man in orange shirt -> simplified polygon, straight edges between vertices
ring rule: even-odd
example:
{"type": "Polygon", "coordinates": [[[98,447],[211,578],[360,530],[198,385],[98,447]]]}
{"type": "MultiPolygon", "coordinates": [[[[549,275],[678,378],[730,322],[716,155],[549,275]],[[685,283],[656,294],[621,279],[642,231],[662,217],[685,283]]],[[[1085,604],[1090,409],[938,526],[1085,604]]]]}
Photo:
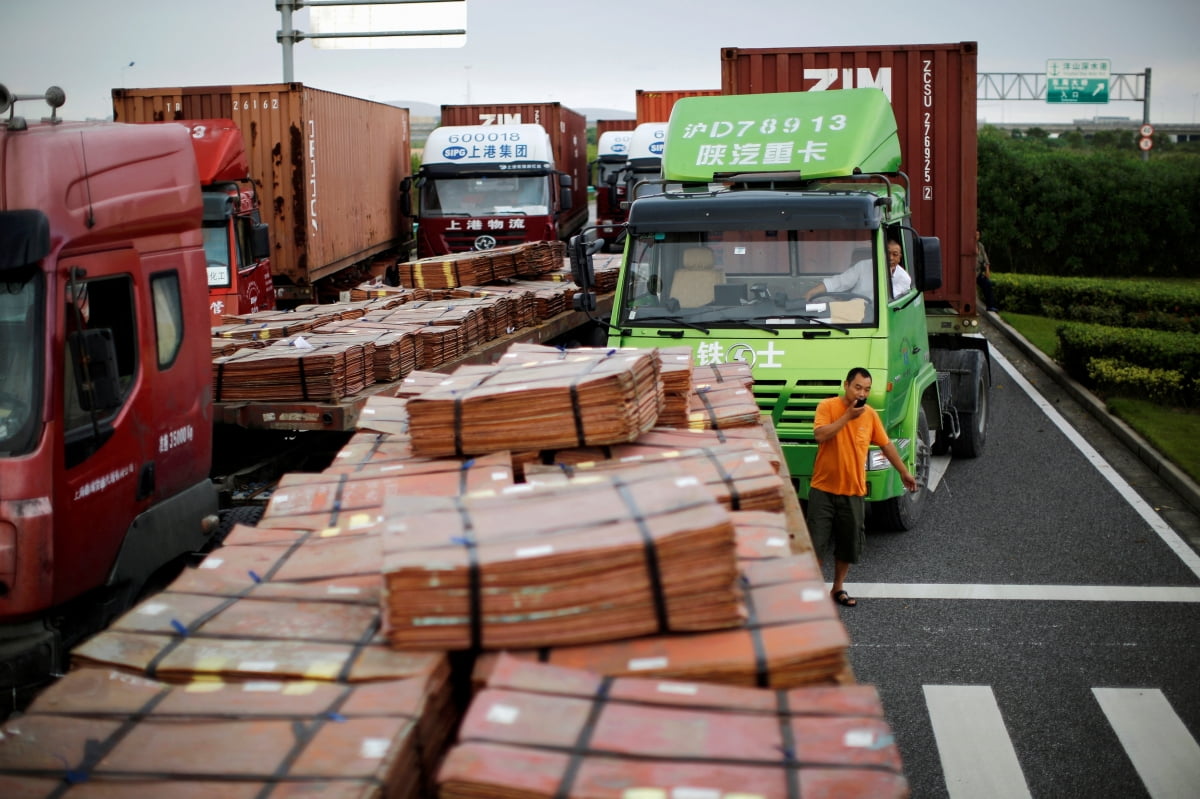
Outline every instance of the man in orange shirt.
{"type": "Polygon", "coordinates": [[[821,560],[832,541],[835,561],[832,598],[842,606],[853,607],[858,603],[844,589],[844,582],[851,564],[859,561],[865,541],[865,496],[867,492],[865,474],[869,445],[874,443],[897,470],[907,491],[917,491],[918,484],[888,437],[877,412],[866,403],[873,382],[869,371],[861,366],[850,370],[844,383],[844,395],[824,399],[817,407],[814,423],[814,437],[819,444],[811,479],[806,518],[816,557],[821,560]]]}

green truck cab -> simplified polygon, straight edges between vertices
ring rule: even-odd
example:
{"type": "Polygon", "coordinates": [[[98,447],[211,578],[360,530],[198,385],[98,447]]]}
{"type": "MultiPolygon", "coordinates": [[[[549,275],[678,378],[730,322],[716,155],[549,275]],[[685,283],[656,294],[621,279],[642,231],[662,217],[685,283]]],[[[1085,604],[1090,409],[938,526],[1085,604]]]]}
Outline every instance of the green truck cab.
{"type": "MultiPolygon", "coordinates": [[[[876,88],[832,91],[683,98],[675,104],[669,124],[660,191],[639,196],[630,207],[622,270],[612,312],[609,345],[627,347],[691,345],[698,365],[744,360],[752,365],[756,403],[772,419],[800,497],[806,499],[817,445],[812,433],[816,406],[822,399],[840,393],[849,368],[864,365],[874,376],[870,401],[922,488],[909,494],[882,453],[872,447],[867,464],[868,503],[876,526],[902,530],[914,527],[926,502],[932,452],[953,448],[958,455],[975,456],[982,450],[986,426],[987,342],[975,336],[936,336],[932,347],[923,292],[941,286],[942,262],[938,237],[921,236],[911,225],[906,178],[899,172],[901,157],[895,116],[885,94],[876,88]],[[908,280],[893,281],[887,258],[888,241],[899,242],[908,280]]],[[[576,279],[585,289],[578,302],[586,308],[591,275],[587,243],[580,238],[570,250],[576,279]]]]}

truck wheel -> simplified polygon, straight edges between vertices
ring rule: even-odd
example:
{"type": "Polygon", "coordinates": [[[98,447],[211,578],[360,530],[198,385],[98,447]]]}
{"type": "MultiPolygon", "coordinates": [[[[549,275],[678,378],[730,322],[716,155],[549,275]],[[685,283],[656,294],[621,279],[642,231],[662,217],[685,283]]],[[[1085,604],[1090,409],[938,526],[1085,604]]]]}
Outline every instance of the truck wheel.
{"type": "Polygon", "coordinates": [[[873,527],[883,530],[906,531],[913,529],[918,523],[928,501],[929,490],[928,486],[931,464],[931,436],[925,410],[919,410],[915,460],[913,473],[918,483],[918,490],[874,504],[871,511],[873,527]]]}
{"type": "Polygon", "coordinates": [[[988,394],[987,373],[983,358],[983,353],[977,350],[971,350],[969,358],[964,365],[968,367],[970,375],[968,387],[974,395],[973,406],[975,410],[971,412],[959,411],[960,436],[952,442],[951,449],[953,456],[964,458],[975,458],[981,455],[985,444],[988,419],[988,394]]]}

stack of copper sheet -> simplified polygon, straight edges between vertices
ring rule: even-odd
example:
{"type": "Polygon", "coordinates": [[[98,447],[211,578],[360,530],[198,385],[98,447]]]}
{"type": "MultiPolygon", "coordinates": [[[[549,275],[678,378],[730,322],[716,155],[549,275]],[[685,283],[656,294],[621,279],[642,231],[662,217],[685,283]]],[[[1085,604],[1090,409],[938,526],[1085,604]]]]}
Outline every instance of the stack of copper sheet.
{"type": "Polygon", "coordinates": [[[450,288],[467,283],[475,283],[488,282],[495,279],[491,259],[487,253],[472,251],[468,252],[435,256],[404,262],[398,265],[400,283],[404,286],[435,289],[442,288],[450,288]]]}
{"type": "Polygon", "coordinates": [[[534,277],[551,272],[561,267],[566,254],[566,248],[564,243],[559,241],[539,241],[518,245],[519,252],[516,258],[515,271],[517,275],[524,277],[534,277]]]}
{"type": "Polygon", "coordinates": [[[686,427],[702,429],[720,429],[761,424],[761,413],[752,390],[735,384],[724,384],[719,387],[703,388],[692,393],[689,397],[689,406],[686,427]]]}
{"type": "Polygon", "coordinates": [[[392,645],[400,648],[493,649],[621,639],[658,632],[721,629],[742,621],[733,526],[728,514],[695,480],[668,478],[625,485],[599,484],[505,491],[493,496],[471,495],[452,499],[388,500],[384,525],[385,632],[392,645]]]}
{"type": "Polygon", "coordinates": [[[322,317],[313,315],[305,316],[291,314],[252,323],[239,322],[212,327],[212,336],[218,338],[226,338],[256,341],[276,339],[307,332],[317,325],[330,321],[322,317]]]}
{"type": "MultiPolygon", "coordinates": [[[[359,429],[338,452],[330,466],[325,469],[326,473],[332,474],[357,471],[362,467],[397,461],[408,461],[411,457],[411,446],[405,434],[369,431],[364,429],[364,425],[360,422],[359,429]]],[[[397,402],[389,398],[373,397],[367,403],[368,407],[386,402],[397,402]]]]}
{"type": "MultiPolygon", "coordinates": [[[[851,679],[847,655],[849,641],[815,560],[808,554],[739,562],[743,578],[748,619],[737,629],[687,634],[648,635],[634,639],[584,645],[513,650],[521,658],[588,670],[607,675],[661,677],[748,686],[786,688],[825,683],[841,683],[851,679]]],[[[476,661],[476,681],[484,679],[494,665],[495,655],[487,652],[476,661]]]]}
{"type": "Polygon", "coordinates": [[[374,382],[374,344],[331,343],[320,347],[303,346],[273,347],[254,350],[242,349],[231,355],[215,358],[212,363],[214,399],[218,401],[262,400],[298,401],[303,400],[333,401],[359,392],[370,382],[374,382]]]}
{"type": "Polygon", "coordinates": [[[780,478],[775,464],[755,451],[733,444],[719,444],[712,447],[680,450],[656,449],[621,459],[550,465],[532,464],[524,466],[525,480],[539,484],[559,484],[565,481],[584,479],[629,483],[653,479],[666,474],[685,475],[701,484],[719,501],[731,510],[760,510],[778,512],[784,511],[785,491],[791,490],[790,485],[780,478]]]}
{"type": "Polygon", "coordinates": [[[546,281],[542,280],[525,280],[521,281],[510,281],[506,284],[513,289],[532,292],[536,316],[540,320],[548,319],[570,309],[572,300],[575,290],[571,284],[546,281]]]}
{"type": "Polygon", "coordinates": [[[318,315],[322,320],[335,321],[341,321],[357,319],[364,315],[368,309],[366,303],[357,301],[345,302],[319,304],[305,304],[297,306],[292,312],[303,315],[318,315]]]}
{"type": "Polygon", "coordinates": [[[431,301],[412,302],[385,315],[371,314],[371,319],[383,322],[398,322],[404,324],[416,324],[428,326],[453,326],[461,329],[464,349],[470,349],[487,340],[487,322],[485,310],[477,304],[452,300],[429,300],[431,301]]]}
{"type": "Polygon", "coordinates": [[[445,373],[423,370],[416,370],[408,375],[396,388],[392,396],[398,398],[411,398],[431,389],[441,386],[448,378],[445,373]]]}
{"type": "Polygon", "coordinates": [[[680,429],[655,427],[630,443],[599,447],[586,447],[561,450],[543,458],[543,462],[569,467],[605,460],[613,460],[629,463],[646,459],[675,458],[680,450],[701,450],[728,444],[743,449],[751,449],[768,460],[776,471],[780,471],[781,461],[780,451],[769,438],[766,428],[760,425],[715,430],[703,429],[680,429]]]}
{"type": "Polygon", "coordinates": [[[231,355],[241,349],[246,348],[260,348],[269,343],[269,340],[253,340],[215,337],[211,337],[211,353],[214,358],[231,355]]]}
{"type": "Polygon", "coordinates": [[[533,291],[527,288],[506,283],[483,286],[465,286],[455,291],[458,297],[504,297],[508,302],[514,330],[529,326],[539,321],[538,310],[533,291]]]}
{"type": "Polygon", "coordinates": [[[65,793],[117,797],[213,796],[232,797],[319,795],[323,797],[363,797],[384,795],[414,799],[431,794],[437,762],[447,745],[456,715],[449,706],[448,671],[443,665],[413,678],[352,686],[313,682],[258,681],[235,684],[205,681],[175,686],[106,669],[88,668],[72,672],[47,689],[23,716],[7,723],[0,738],[0,793],[6,797],[51,796],[65,793]]]}
{"type": "Polygon", "coordinates": [[[350,297],[352,301],[368,301],[372,303],[371,307],[379,307],[373,304],[381,301],[393,304],[401,304],[409,301],[428,299],[428,291],[424,289],[398,286],[388,286],[379,281],[371,281],[352,288],[350,297]]]}
{"type": "Polygon", "coordinates": [[[389,382],[399,379],[415,368],[417,337],[414,331],[390,331],[367,329],[356,331],[351,327],[345,327],[332,332],[319,332],[334,329],[324,325],[311,333],[287,338],[270,343],[266,349],[272,353],[276,347],[311,347],[315,349],[349,344],[368,345],[371,358],[368,382],[389,382]]]}
{"type": "Polygon", "coordinates": [[[632,441],[655,424],[664,401],[658,360],[651,350],[612,353],[602,352],[575,354],[570,350],[554,360],[528,360],[504,357],[497,365],[460,368],[439,385],[408,400],[409,427],[414,454],[433,457],[509,450],[558,448],[632,441]]]}
{"type": "Polygon", "coordinates": [[[381,395],[375,395],[368,398],[361,409],[359,417],[356,422],[356,429],[364,433],[375,434],[403,442],[403,446],[411,456],[411,442],[408,433],[407,399],[381,395]]]}
{"type": "Polygon", "coordinates": [[[747,363],[740,361],[699,365],[693,366],[693,389],[712,389],[724,387],[732,384],[749,389],[753,387],[753,378],[751,366],[747,363]]]}
{"type": "Polygon", "coordinates": [[[262,525],[317,529],[336,527],[354,519],[378,519],[387,497],[432,496],[455,496],[473,491],[495,491],[513,484],[511,461],[506,453],[496,453],[464,461],[451,459],[399,461],[363,466],[356,471],[331,473],[288,473],[281,478],[260,521],[262,525]]]}
{"type": "Polygon", "coordinates": [[[438,775],[441,799],[473,799],[477,797],[628,799],[635,797],[754,797],[764,799],[809,796],[875,799],[903,798],[909,794],[898,751],[875,690],[868,686],[821,687],[774,691],[683,682],[630,678],[609,679],[583,670],[551,667],[502,657],[483,691],[473,699],[459,734],[438,775]]]}

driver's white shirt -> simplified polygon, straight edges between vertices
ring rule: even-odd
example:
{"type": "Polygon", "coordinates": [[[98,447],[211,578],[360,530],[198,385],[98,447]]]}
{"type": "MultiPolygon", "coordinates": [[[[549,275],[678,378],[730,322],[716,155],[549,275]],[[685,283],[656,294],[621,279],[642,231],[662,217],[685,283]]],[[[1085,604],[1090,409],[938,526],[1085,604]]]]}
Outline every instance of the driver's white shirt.
{"type": "MultiPolygon", "coordinates": [[[[873,283],[873,262],[869,259],[858,262],[841,274],[828,277],[822,280],[828,293],[851,293],[869,299],[874,298],[873,283]]],[[[911,286],[911,277],[903,267],[899,267],[891,274],[892,297],[898,297],[906,293],[911,286]]]]}

